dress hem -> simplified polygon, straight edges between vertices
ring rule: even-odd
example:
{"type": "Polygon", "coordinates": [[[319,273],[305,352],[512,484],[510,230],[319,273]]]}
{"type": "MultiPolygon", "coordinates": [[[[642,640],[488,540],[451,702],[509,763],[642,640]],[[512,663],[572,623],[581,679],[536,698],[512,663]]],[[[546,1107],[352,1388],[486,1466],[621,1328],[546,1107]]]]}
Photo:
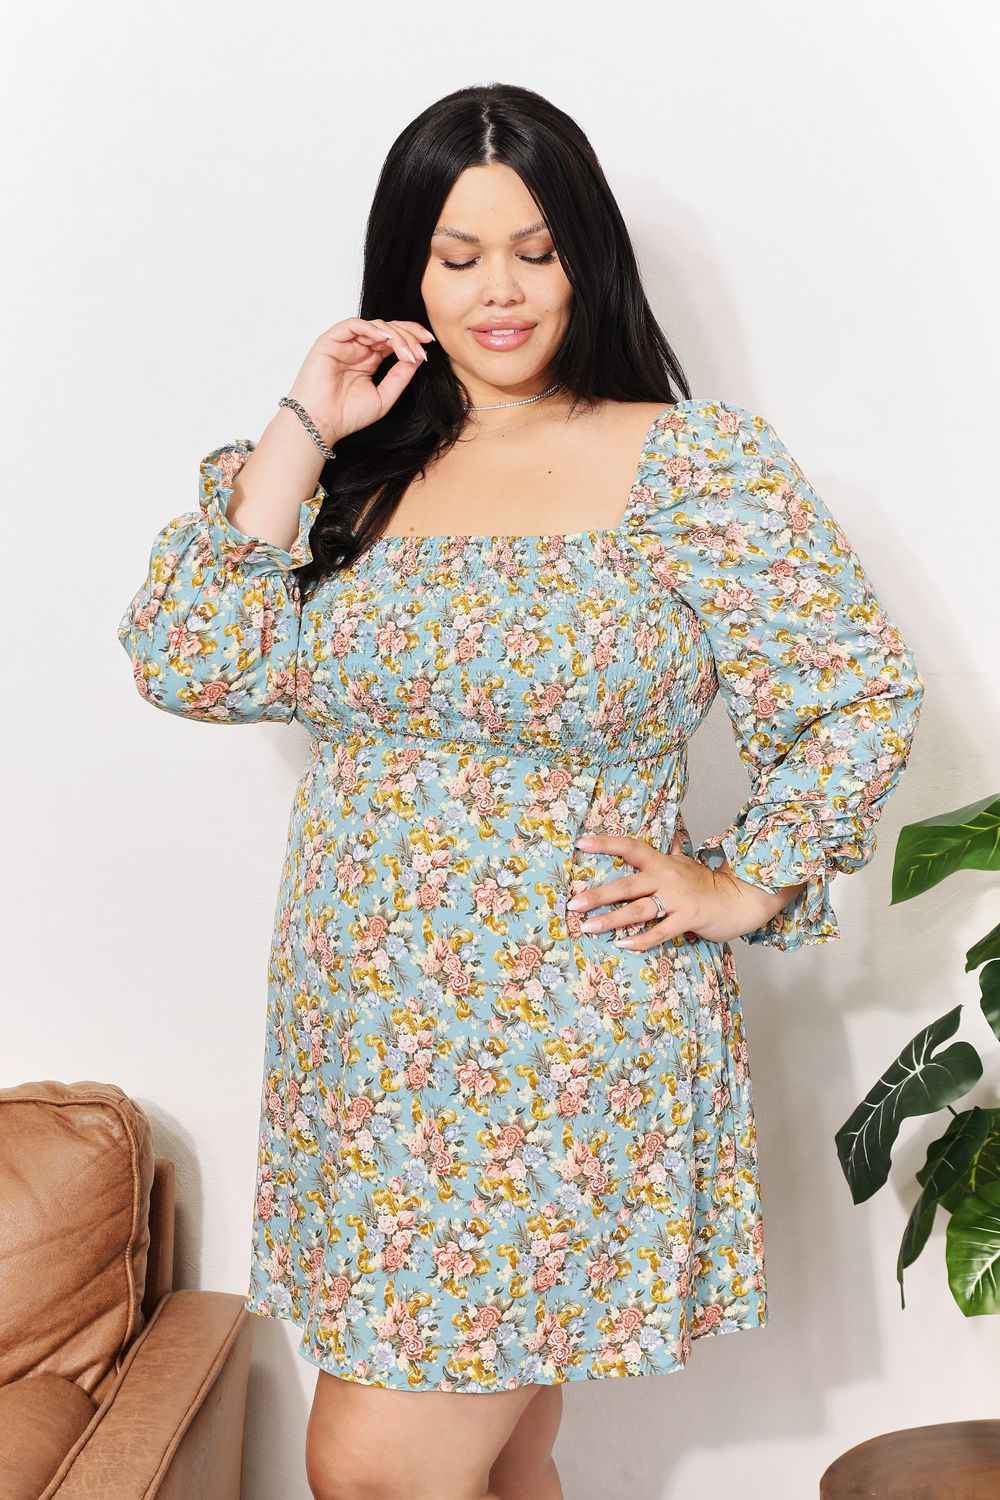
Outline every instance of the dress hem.
{"type": "MultiPolygon", "coordinates": [[[[743,1323],[733,1327],[711,1326],[689,1336],[689,1356],[674,1361],[671,1365],[656,1369],[598,1373],[587,1367],[568,1371],[559,1378],[543,1378],[526,1381],[517,1380],[513,1385],[506,1382],[488,1390],[478,1385],[473,1389],[455,1389],[452,1394],[495,1394],[529,1385],[550,1386],[586,1380],[627,1379],[643,1379],[680,1373],[686,1368],[690,1355],[690,1349],[699,1340],[711,1337],[722,1337],[765,1329],[770,1318],[766,1313],[756,1321],[743,1323]]],[[[418,1389],[403,1378],[390,1380],[381,1378],[366,1380],[338,1369],[334,1371],[309,1351],[303,1329],[303,1339],[297,1350],[300,1357],[316,1368],[341,1379],[365,1386],[412,1391],[418,1389]]],[[[302,1331],[303,1325],[291,1314],[271,1309],[264,1311],[250,1296],[244,1300],[244,1308],[253,1315],[277,1322],[284,1322],[302,1331]]],[[[429,1384],[425,1389],[442,1393],[438,1386],[429,1384]]],[[[591,1355],[596,1351],[583,1350],[583,1356],[591,1355]]]]}

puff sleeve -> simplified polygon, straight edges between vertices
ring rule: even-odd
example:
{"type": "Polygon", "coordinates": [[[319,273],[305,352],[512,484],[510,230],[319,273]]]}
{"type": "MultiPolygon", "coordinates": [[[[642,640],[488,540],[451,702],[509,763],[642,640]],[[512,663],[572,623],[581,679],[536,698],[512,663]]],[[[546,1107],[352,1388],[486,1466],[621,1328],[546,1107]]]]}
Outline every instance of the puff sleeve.
{"type": "Polygon", "coordinates": [[[169,520],[153,540],[147,575],[118,624],[118,638],[131,659],[136,689],[152,706],[193,719],[229,724],[271,720],[290,722],[296,707],[295,681],[301,610],[298,583],[291,571],[311,560],[309,533],[326,493],[321,485],[301,504],[296,538],[288,551],[238,530],[226,515],[234,479],[256,445],[248,438],[213,449],[200,463],[197,509],[169,520]]]}
{"type": "Polygon", "coordinates": [[[654,499],[647,521],[654,568],[695,614],[711,645],[717,680],[751,784],[748,800],[728,827],[698,844],[694,855],[715,869],[725,860],[737,878],[772,891],[805,882],[805,889],[765,925],[745,935],[745,941],[787,950],[841,936],[829,895],[832,877],[862,868],[876,852],[876,825],[906,765],[925,689],[911,651],[887,615],[846,535],[771,425],[763,417],[731,405],[711,402],[661,428],[660,441],[646,456],[654,499]]]}

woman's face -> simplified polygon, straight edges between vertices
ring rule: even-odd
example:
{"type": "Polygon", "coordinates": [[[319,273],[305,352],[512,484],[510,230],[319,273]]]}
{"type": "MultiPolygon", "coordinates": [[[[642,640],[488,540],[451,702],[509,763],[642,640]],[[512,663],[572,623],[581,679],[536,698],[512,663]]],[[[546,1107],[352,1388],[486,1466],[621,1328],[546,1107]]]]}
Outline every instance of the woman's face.
{"type": "Polygon", "coordinates": [[[515,171],[503,163],[466,168],[457,178],[439,216],[421,286],[429,326],[476,405],[536,394],[551,385],[550,365],[566,333],[573,295],[538,206],[515,171]],[[527,324],[529,331],[504,341],[504,335],[472,332],[507,322],[527,324]]]}

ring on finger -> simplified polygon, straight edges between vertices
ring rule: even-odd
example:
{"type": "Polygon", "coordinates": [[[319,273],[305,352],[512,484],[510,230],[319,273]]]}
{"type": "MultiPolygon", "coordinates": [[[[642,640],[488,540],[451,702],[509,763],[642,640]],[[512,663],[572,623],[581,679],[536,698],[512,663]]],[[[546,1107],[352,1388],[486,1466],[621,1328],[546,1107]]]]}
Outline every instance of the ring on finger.
{"type": "Polygon", "coordinates": [[[655,918],[650,918],[649,921],[658,921],[663,919],[667,913],[664,905],[659,896],[655,893],[651,893],[651,897],[656,906],[657,910],[655,918]]]}

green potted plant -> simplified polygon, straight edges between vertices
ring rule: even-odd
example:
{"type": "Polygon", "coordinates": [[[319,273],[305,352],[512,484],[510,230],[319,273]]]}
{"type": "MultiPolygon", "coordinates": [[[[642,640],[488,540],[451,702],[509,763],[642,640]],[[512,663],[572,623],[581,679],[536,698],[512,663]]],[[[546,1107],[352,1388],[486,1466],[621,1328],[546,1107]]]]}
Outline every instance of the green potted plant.
{"type": "MultiPolygon", "coordinates": [[[[942,1046],[958,1029],[961,1003],[917,1033],[874,1085],[834,1136],[838,1155],[855,1203],[864,1202],[886,1183],[893,1147],[904,1119],[948,1110],[947,1127],[928,1146],[925,1164],[915,1175],[921,1190],[905,1228],[896,1263],[902,1308],[904,1268],[916,1261],[930,1234],[938,1207],[949,1215],[946,1233],[946,1262],[950,1292],[966,1316],[1000,1312],[1000,1105],[956,1110],[951,1106],[981,1078],[984,1066],[974,1046],[962,1040],[942,1046]]],[[[890,905],[916,897],[962,869],[1000,870],[1000,796],[995,795],[958,809],[903,826],[896,842],[890,905]]],[[[979,969],[980,1006],[995,1037],[1000,1041],[1000,923],[966,952],[965,973],[979,969]]]]}

